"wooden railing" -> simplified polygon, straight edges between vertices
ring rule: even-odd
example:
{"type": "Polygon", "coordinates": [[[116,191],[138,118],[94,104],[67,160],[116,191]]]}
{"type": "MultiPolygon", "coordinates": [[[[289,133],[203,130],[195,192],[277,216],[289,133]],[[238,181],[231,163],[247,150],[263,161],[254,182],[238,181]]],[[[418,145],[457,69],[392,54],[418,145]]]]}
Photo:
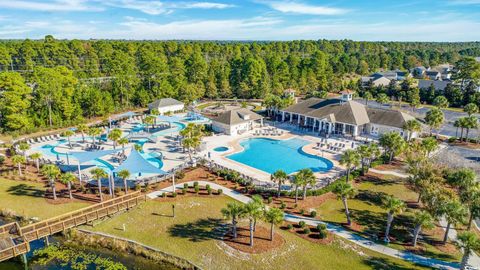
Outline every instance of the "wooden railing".
{"type": "MultiPolygon", "coordinates": [[[[17,244],[16,245],[0,251],[0,261],[8,259],[27,252],[29,251],[29,242],[81,225],[111,215],[138,205],[140,201],[146,200],[145,194],[143,196],[139,190],[113,199],[78,210],[58,216],[39,222],[22,227],[17,226],[16,228],[19,241],[23,239],[23,243],[17,244]]],[[[12,229],[11,224],[7,224],[7,225],[0,227],[0,235],[2,231],[6,232],[12,229]]]]}

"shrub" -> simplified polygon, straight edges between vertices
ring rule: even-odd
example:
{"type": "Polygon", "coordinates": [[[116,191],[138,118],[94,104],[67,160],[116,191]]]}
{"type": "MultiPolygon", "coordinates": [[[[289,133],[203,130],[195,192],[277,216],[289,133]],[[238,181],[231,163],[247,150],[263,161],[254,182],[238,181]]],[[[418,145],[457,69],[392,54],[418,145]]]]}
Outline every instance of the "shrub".
{"type": "Polygon", "coordinates": [[[194,183],[194,187],[198,187],[199,185],[199,184],[196,180],[194,183]]]}
{"type": "Polygon", "coordinates": [[[455,142],[457,139],[456,137],[450,137],[449,139],[448,137],[448,142],[451,143],[455,142]]]}
{"type": "Polygon", "coordinates": [[[317,216],[317,212],[314,210],[310,212],[310,216],[313,218],[315,218],[317,216]]]}
{"type": "Polygon", "coordinates": [[[207,191],[208,190],[211,188],[209,184],[207,184],[206,187],[207,191]]]}
{"type": "Polygon", "coordinates": [[[188,189],[189,188],[188,183],[184,183],[183,186],[184,189],[188,189]]]}
{"type": "Polygon", "coordinates": [[[304,228],[306,225],[305,221],[299,221],[298,225],[299,225],[300,228],[304,228]]]}
{"type": "Polygon", "coordinates": [[[181,195],[185,195],[186,194],[186,190],[187,189],[184,188],[180,189],[180,193],[181,195]]]}
{"type": "Polygon", "coordinates": [[[223,189],[219,188],[217,191],[218,196],[219,195],[223,194],[223,189]]]}
{"type": "Polygon", "coordinates": [[[137,191],[141,189],[141,185],[140,184],[136,184],[134,187],[134,190],[137,191]]]}
{"type": "Polygon", "coordinates": [[[208,195],[211,195],[212,193],[212,189],[210,188],[207,189],[208,195]]]}
{"type": "Polygon", "coordinates": [[[267,200],[268,204],[272,203],[273,199],[270,195],[267,200]]]}
{"type": "Polygon", "coordinates": [[[288,231],[289,230],[293,229],[293,225],[292,224],[288,224],[287,227],[288,231]]]}
{"type": "Polygon", "coordinates": [[[301,209],[299,213],[301,214],[299,215],[304,215],[305,211],[304,209],[301,209]]]}
{"type": "Polygon", "coordinates": [[[175,192],[173,192],[172,195],[173,198],[177,197],[177,193],[175,192]]]}
{"type": "Polygon", "coordinates": [[[2,155],[0,155],[0,165],[3,165],[5,161],[5,157],[2,155]]]}
{"type": "Polygon", "coordinates": [[[165,198],[167,197],[167,193],[165,191],[163,194],[162,192],[162,197],[165,198]]]}
{"type": "Polygon", "coordinates": [[[200,189],[201,188],[197,185],[195,186],[194,187],[196,195],[197,194],[199,193],[200,189]]]}
{"type": "Polygon", "coordinates": [[[249,189],[250,188],[246,186],[245,188],[244,186],[244,192],[247,193],[248,193],[249,189]]]}
{"type": "Polygon", "coordinates": [[[317,230],[319,231],[323,231],[327,229],[327,226],[325,224],[321,223],[317,225],[317,230]]]}
{"type": "Polygon", "coordinates": [[[298,204],[296,202],[294,205],[294,208],[297,208],[298,206],[298,204]]]}
{"type": "Polygon", "coordinates": [[[319,233],[319,238],[321,239],[325,239],[327,237],[328,233],[326,230],[320,230],[319,233]]]}
{"type": "Polygon", "coordinates": [[[181,171],[177,171],[175,174],[175,177],[178,179],[183,179],[185,177],[185,173],[182,169],[181,171]]]}
{"type": "Polygon", "coordinates": [[[311,232],[310,228],[306,227],[305,229],[304,227],[303,233],[306,234],[310,234],[311,232]]]}
{"type": "Polygon", "coordinates": [[[285,209],[286,208],[286,204],[282,201],[280,207],[280,209],[285,209]]]}

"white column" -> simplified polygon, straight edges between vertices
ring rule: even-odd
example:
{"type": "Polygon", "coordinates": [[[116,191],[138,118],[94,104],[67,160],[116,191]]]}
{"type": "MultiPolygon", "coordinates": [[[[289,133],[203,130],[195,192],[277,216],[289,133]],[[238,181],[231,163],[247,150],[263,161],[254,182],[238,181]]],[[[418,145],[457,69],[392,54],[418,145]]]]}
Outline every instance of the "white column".
{"type": "Polygon", "coordinates": [[[304,120],[304,124],[306,127],[307,123],[307,117],[305,117],[304,120]]]}
{"type": "Polygon", "coordinates": [[[285,113],[286,112],[282,111],[282,122],[286,121],[285,120],[285,113]]]}
{"type": "Polygon", "coordinates": [[[333,126],[332,128],[333,123],[329,123],[328,130],[328,134],[331,134],[332,132],[332,130],[333,126]]]}
{"type": "Polygon", "coordinates": [[[346,130],[346,124],[343,124],[342,129],[342,133],[345,134],[346,130]]]}
{"type": "Polygon", "coordinates": [[[317,121],[314,117],[313,120],[313,126],[312,131],[315,131],[316,123],[317,121]]]}
{"type": "Polygon", "coordinates": [[[300,114],[297,114],[297,123],[299,126],[300,122],[300,114]]]}
{"type": "Polygon", "coordinates": [[[358,136],[358,126],[353,126],[353,136],[358,136]]]}
{"type": "Polygon", "coordinates": [[[289,117],[290,119],[289,118],[290,122],[291,124],[293,120],[293,114],[291,113],[289,113],[289,117]]]}

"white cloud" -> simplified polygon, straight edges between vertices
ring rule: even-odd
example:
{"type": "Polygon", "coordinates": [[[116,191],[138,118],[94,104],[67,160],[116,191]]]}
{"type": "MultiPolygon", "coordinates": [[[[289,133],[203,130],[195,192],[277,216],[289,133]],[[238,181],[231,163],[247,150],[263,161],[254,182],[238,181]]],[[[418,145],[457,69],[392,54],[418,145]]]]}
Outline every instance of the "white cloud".
{"type": "Polygon", "coordinates": [[[170,2],[154,1],[134,0],[96,0],[105,5],[128,9],[137,10],[150,15],[170,14],[176,9],[223,9],[227,8],[234,7],[234,5],[227,4],[214,2],[170,2]]]}
{"type": "Polygon", "coordinates": [[[298,2],[290,1],[269,1],[264,3],[269,6],[273,9],[280,12],[285,13],[301,14],[318,15],[338,15],[347,13],[349,10],[345,9],[329,7],[327,6],[311,5],[298,2]]]}
{"type": "Polygon", "coordinates": [[[37,1],[15,0],[0,0],[0,7],[3,8],[39,11],[55,11],[59,12],[70,11],[101,11],[102,9],[98,7],[88,5],[86,0],[56,0],[48,2],[44,1],[37,1]]]}
{"type": "Polygon", "coordinates": [[[221,3],[209,2],[192,2],[188,3],[184,3],[179,5],[176,5],[180,8],[189,8],[210,9],[222,9],[234,7],[235,5],[221,3]]]}

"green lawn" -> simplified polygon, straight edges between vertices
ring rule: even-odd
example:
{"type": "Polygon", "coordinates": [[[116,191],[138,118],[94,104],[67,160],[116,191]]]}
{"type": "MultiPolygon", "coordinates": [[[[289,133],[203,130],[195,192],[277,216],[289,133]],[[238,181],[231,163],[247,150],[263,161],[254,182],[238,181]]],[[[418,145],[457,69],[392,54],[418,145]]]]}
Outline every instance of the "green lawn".
{"type": "MultiPolygon", "coordinates": [[[[382,178],[371,177],[368,181],[363,180],[355,186],[358,192],[356,197],[348,200],[348,204],[352,219],[356,223],[362,227],[361,234],[367,237],[377,236],[385,231],[386,221],[386,212],[382,207],[382,199],[387,195],[392,195],[407,202],[416,202],[418,195],[406,186],[404,180],[390,176],[382,176],[382,178]]],[[[401,243],[410,243],[411,239],[411,232],[414,226],[412,222],[413,209],[408,208],[405,212],[395,217],[391,231],[391,236],[397,239],[389,246],[398,249],[405,250],[406,246],[401,243]]],[[[325,202],[317,208],[318,216],[325,221],[335,223],[345,223],[346,219],[342,202],[339,200],[332,199],[325,202]]],[[[420,240],[419,244],[425,249],[423,255],[449,261],[459,261],[461,257],[461,253],[457,252],[453,254],[446,254],[432,245],[420,240]]]]}
{"type": "Polygon", "coordinates": [[[0,209],[6,209],[11,210],[20,215],[28,217],[37,217],[41,219],[45,219],[84,207],[88,206],[91,204],[76,201],[55,205],[47,202],[47,200],[43,197],[45,188],[42,183],[6,180],[7,179],[0,179],[0,209]]]}
{"type": "Polygon", "coordinates": [[[221,235],[219,230],[223,221],[219,210],[232,200],[223,196],[201,197],[186,197],[178,196],[175,204],[176,218],[171,218],[172,202],[149,201],[130,211],[103,222],[92,228],[87,226],[84,228],[135,240],[148,245],[156,247],[164,251],[187,259],[205,269],[424,269],[416,268],[412,264],[373,253],[347,242],[337,240],[329,245],[317,244],[303,239],[289,232],[277,230],[284,238],[286,242],[282,247],[260,254],[251,255],[238,252],[224,245],[219,239],[221,235]],[[124,223],[126,227],[126,231],[121,230],[124,223]]]}

